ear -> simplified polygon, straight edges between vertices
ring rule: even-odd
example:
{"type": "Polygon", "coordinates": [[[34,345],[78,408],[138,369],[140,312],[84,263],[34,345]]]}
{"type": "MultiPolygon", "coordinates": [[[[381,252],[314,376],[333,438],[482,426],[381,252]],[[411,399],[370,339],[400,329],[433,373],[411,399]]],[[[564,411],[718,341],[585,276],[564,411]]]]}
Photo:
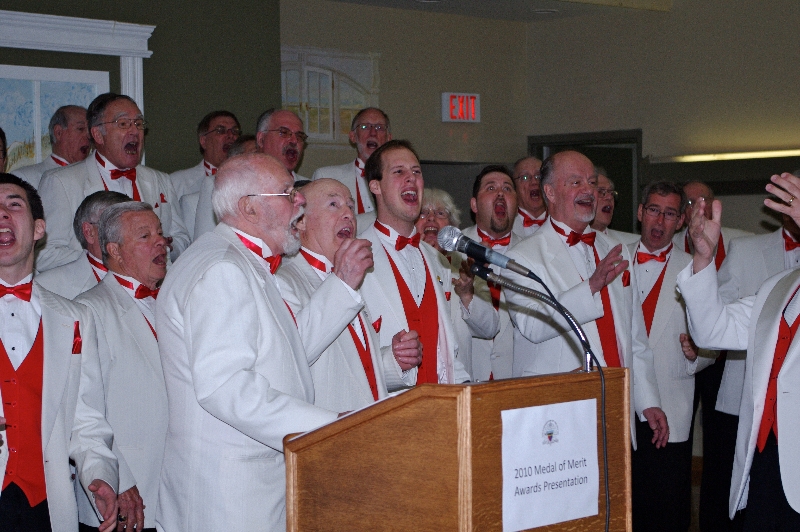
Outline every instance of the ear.
{"type": "Polygon", "coordinates": [[[470,203],[471,211],[476,214],[477,214],[478,211],[477,206],[477,201],[474,197],[470,199],[470,203]]]}
{"type": "MultiPolygon", "coordinates": [[[[638,205],[637,216],[639,222],[642,222],[644,209],[642,204],[638,205]]],[[[680,221],[678,227],[680,227],[680,222],[682,222],[683,216],[681,215],[680,221]]]]}
{"type": "Polygon", "coordinates": [[[387,134],[387,141],[388,141],[392,140],[392,136],[390,132],[388,133],[387,134]]]}
{"type": "Polygon", "coordinates": [[[261,131],[256,133],[256,141],[257,151],[263,151],[263,149],[267,132],[263,131],[261,131]]]}
{"type": "Polygon", "coordinates": [[[206,143],[207,137],[206,135],[200,135],[199,138],[199,143],[202,149],[205,151],[206,147],[206,143]]]}
{"type": "Polygon", "coordinates": [[[94,225],[88,222],[83,222],[81,229],[85,239],[89,243],[93,243],[97,242],[97,231],[94,225]]]}
{"type": "Polygon", "coordinates": [[[349,133],[349,139],[351,143],[355,145],[357,143],[356,132],[355,130],[351,130],[349,133]]]}
{"type": "Polygon", "coordinates": [[[56,143],[58,143],[63,135],[64,129],[61,125],[55,125],[53,129],[53,135],[55,139],[56,143]]]}
{"type": "Polygon", "coordinates": [[[240,212],[247,220],[251,222],[255,222],[258,218],[258,214],[254,206],[254,203],[251,198],[246,196],[239,199],[238,203],[238,207],[240,212]]]}
{"type": "Polygon", "coordinates": [[[34,241],[38,241],[45,236],[46,225],[44,219],[34,220],[34,241]]]}
{"type": "Polygon", "coordinates": [[[121,257],[120,248],[119,244],[114,242],[109,242],[106,246],[106,251],[110,257],[116,261],[119,261],[121,257]]]}
{"type": "Polygon", "coordinates": [[[91,136],[96,146],[104,146],[104,139],[100,131],[100,126],[96,126],[91,128],[91,136]]]}
{"type": "Polygon", "coordinates": [[[381,192],[380,185],[380,181],[376,179],[374,179],[368,182],[370,191],[377,196],[380,196],[381,192]]]}
{"type": "Polygon", "coordinates": [[[543,187],[544,194],[548,201],[548,205],[553,203],[555,199],[555,193],[553,185],[549,184],[544,184],[543,187]]]}
{"type": "MultiPolygon", "coordinates": [[[[676,231],[677,231],[681,230],[684,224],[685,218],[685,214],[681,214],[678,219],[678,222],[676,227],[676,231]]],[[[640,208],[641,210],[641,205],[640,208]]]]}

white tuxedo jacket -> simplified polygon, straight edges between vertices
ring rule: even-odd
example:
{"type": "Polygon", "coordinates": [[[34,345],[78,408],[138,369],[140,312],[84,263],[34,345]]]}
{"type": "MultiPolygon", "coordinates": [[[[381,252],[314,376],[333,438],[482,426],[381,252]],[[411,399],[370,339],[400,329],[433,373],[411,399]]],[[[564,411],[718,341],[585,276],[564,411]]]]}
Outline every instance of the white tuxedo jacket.
{"type": "Polygon", "coordinates": [[[37,273],[35,277],[38,283],[46,289],[60,296],[71,300],[80,294],[92,288],[98,284],[97,279],[94,274],[93,270],[84,252],[76,260],[41,273],[37,273]]]}
{"type": "MultiPolygon", "coordinates": [[[[565,321],[550,308],[525,296],[505,290],[511,318],[515,323],[513,377],[568,372],[582,366],[584,357],[580,343],[565,321]]],[[[560,235],[556,233],[551,223],[547,222],[532,236],[523,240],[506,254],[536,274],[547,284],[561,304],[572,313],[585,332],[596,356],[602,365],[606,365],[595,320],[604,315],[599,293],[592,296],[588,280],[582,280],[560,235]]],[[[656,379],[652,352],[649,346],[633,271],[629,268],[629,282],[623,284],[624,273],[608,285],[622,366],[631,369],[631,433],[633,445],[636,449],[634,415],[648,408],[661,406],[656,379]]],[[[618,243],[599,233],[596,238],[595,246],[601,259],[618,243]]],[[[542,289],[531,280],[515,274],[509,274],[511,280],[537,290],[542,289]]],[[[623,259],[631,262],[629,250],[623,245],[622,250],[623,259]]]]}
{"type": "MultiPolygon", "coordinates": [[[[39,190],[44,207],[47,229],[46,244],[37,257],[36,269],[41,272],[70,262],[78,258],[83,252],[72,227],[75,212],[84,198],[95,192],[104,190],[103,183],[94,157],[88,157],[84,161],[48,172],[41,180],[39,190]]],[[[139,165],[137,169],[136,185],[143,201],[152,205],[162,224],[164,235],[173,237],[171,257],[173,261],[189,245],[189,236],[180,214],[178,199],[167,174],[139,165]]]]}
{"type": "MultiPolygon", "coordinates": [[[[761,285],[769,278],[783,271],[785,267],[783,228],[770,234],[741,237],[731,242],[727,250],[726,258],[718,273],[720,295],[724,303],[731,303],[743,297],[755,295],[761,285]]],[[[738,415],[741,402],[745,371],[745,351],[732,351],[728,353],[715,409],[733,415],[738,415]]]]}
{"type": "MultiPolygon", "coordinates": [[[[87,346],[84,364],[92,364],[99,371],[103,379],[94,383],[95,408],[103,412],[114,433],[114,452],[119,463],[121,493],[136,485],[145,505],[145,528],[154,527],[158,500],[158,491],[167,425],[167,397],[157,340],[135,302],[110,272],[102,282],[75,299],[90,310],[96,332],[95,341],[87,346]]],[[[99,525],[87,498],[78,498],[80,522],[93,526],[99,525]]]]}
{"type": "Polygon", "coordinates": [[[176,171],[168,175],[176,194],[179,199],[188,194],[199,192],[202,183],[206,176],[206,172],[203,160],[202,158],[198,165],[188,168],[176,171]]]}
{"type": "Polygon", "coordinates": [[[212,195],[214,183],[214,176],[208,176],[201,182],[198,199],[196,205],[194,219],[193,239],[196,240],[205,233],[213,231],[218,222],[213,211],[212,200],[212,195]]]}
{"type": "MultiPolygon", "coordinates": [[[[324,178],[330,178],[339,181],[348,187],[355,202],[357,195],[357,178],[360,177],[360,171],[356,166],[354,159],[348,163],[341,165],[330,166],[319,168],[312,174],[312,180],[316,180],[324,178]]],[[[361,189],[361,197],[365,212],[374,212],[375,208],[372,195],[366,186],[361,189]]],[[[365,177],[362,183],[366,183],[365,177]]]]}
{"type": "Polygon", "coordinates": [[[341,284],[340,292],[347,292],[342,282],[332,275],[323,282],[315,271],[300,254],[283,263],[277,273],[282,295],[298,317],[298,323],[304,343],[307,348],[307,333],[322,329],[334,329],[338,334],[332,342],[328,342],[324,351],[311,362],[311,375],[314,383],[315,405],[337,412],[351,411],[372,404],[374,400],[363,365],[347,325],[359,314],[364,323],[373,366],[379,399],[386,397],[387,391],[384,377],[383,362],[377,335],[371,325],[374,321],[366,310],[358,311],[362,304],[345,313],[338,309],[337,300],[346,302],[353,299],[349,293],[344,293],[337,297],[319,297],[323,294],[320,289],[323,284],[341,284]],[[310,327],[305,326],[303,312],[313,312],[326,323],[310,327]]]}
{"type": "Polygon", "coordinates": [[[44,173],[46,172],[60,167],[49,154],[39,163],[15,169],[12,173],[29,183],[33,186],[38,189],[40,181],[44,173]]]}
{"type": "Polygon", "coordinates": [[[640,239],[640,235],[633,233],[624,232],[611,229],[607,229],[606,235],[612,239],[625,245],[638,244],[640,239]]]}
{"type": "MultiPolygon", "coordinates": [[[[409,329],[398,287],[386,252],[373,224],[358,236],[372,241],[374,267],[368,271],[361,288],[361,294],[374,320],[381,320],[379,335],[387,386],[390,391],[416,383],[417,368],[402,373],[391,351],[392,336],[403,330],[408,331],[409,329]]],[[[441,383],[458,383],[471,380],[463,365],[456,358],[458,347],[450,311],[450,303],[447,297],[458,297],[453,293],[451,271],[442,264],[439,252],[426,243],[421,242],[419,248],[424,258],[434,286],[439,315],[438,368],[441,383]]]]}
{"type": "MultiPolygon", "coordinates": [[[[747,349],[746,369],[741,405],[729,504],[730,517],[746,506],[749,489],[749,474],[754,456],[778,334],[781,316],[793,293],[800,284],[800,269],[785,270],[764,282],[756,294],[725,305],[717,293],[717,273],[712,265],[691,276],[691,265],[682,271],[678,278],[678,285],[686,301],[690,329],[696,344],[713,349],[747,349]]],[[[781,480],[787,500],[795,511],[800,511],[800,395],[800,340],[794,338],[777,379],[777,417],[779,429],[778,438],[781,480]]]]}
{"type": "MultiPolygon", "coordinates": [[[[499,312],[499,330],[493,338],[488,339],[473,337],[471,341],[472,346],[472,376],[474,381],[487,381],[492,374],[494,379],[512,378],[514,327],[508,312],[508,305],[504,291],[501,291],[499,312]]],[[[474,285],[475,297],[491,306],[491,295],[487,282],[479,277],[475,277],[474,285]]],[[[477,226],[471,226],[463,230],[464,235],[478,242],[482,241],[477,232],[477,226]]],[[[523,238],[512,231],[511,235],[510,246],[516,245],[523,238]]],[[[506,274],[497,267],[493,267],[494,273],[506,274]]]]}
{"type": "Polygon", "coordinates": [[[179,203],[184,221],[187,227],[191,240],[194,241],[194,230],[195,226],[197,209],[199,201],[200,192],[193,192],[185,195],[181,197],[179,203]]]}
{"type": "MultiPolygon", "coordinates": [[[[740,238],[746,236],[752,236],[754,233],[734,228],[722,227],[721,232],[725,249],[726,256],[730,249],[731,242],[736,238],[740,238]]],[[[680,231],[676,232],[673,238],[673,242],[676,247],[685,252],[687,226],[680,231]]]]}
{"type": "MultiPolygon", "coordinates": [[[[693,412],[694,390],[694,371],[690,372],[697,363],[692,364],[687,361],[681,348],[680,334],[688,334],[688,327],[684,303],[676,287],[677,274],[692,260],[691,256],[673,246],[659,294],[648,340],[653,356],[656,377],[662,409],[667,416],[669,427],[669,442],[674,443],[687,441],[689,437],[693,412]]],[[[635,255],[639,242],[629,245],[631,256],[635,255]]],[[[708,364],[709,359],[704,359],[698,363],[708,364]]]]}
{"type": "Polygon", "coordinates": [[[285,475],[283,439],[287,434],[307,431],[336,419],[336,413],[314,406],[314,389],[307,358],[298,330],[272,276],[227,224],[220,224],[213,232],[201,236],[170,269],[158,297],[156,325],[168,399],[169,420],[159,495],[157,526],[162,531],[279,530],[285,529],[285,475]]]}
{"type": "MultiPolygon", "coordinates": [[[[100,377],[89,368],[82,368],[83,347],[80,354],[72,354],[75,335],[75,323],[79,322],[79,329],[84,348],[95,332],[85,308],[49,292],[34,283],[34,290],[41,304],[44,347],[44,368],[42,394],[41,429],[47,499],[53,532],[76,532],[78,528],[78,510],[72,484],[69,460],[74,460],[80,482],[84,489],[95,479],[105,480],[115,491],[118,486],[117,460],[111,450],[113,435],[101,412],[92,407],[86,396],[92,382],[100,377]]],[[[5,428],[1,433],[4,443],[0,450],[0,480],[4,476],[8,459],[7,438],[5,428]]],[[[0,415],[3,415],[3,403],[0,399],[0,415]]],[[[92,497],[87,489],[87,496],[92,497]]]]}
{"type": "Polygon", "coordinates": [[[528,227],[524,227],[524,220],[522,216],[516,213],[512,227],[512,232],[516,234],[523,239],[533,235],[541,226],[535,225],[528,227]]]}
{"type": "MultiPolygon", "coordinates": [[[[466,313],[459,297],[453,292],[450,299],[450,310],[453,327],[458,349],[456,356],[456,360],[461,363],[473,382],[480,380],[487,380],[489,373],[482,379],[474,373],[473,344],[474,339],[490,340],[496,336],[500,330],[500,318],[499,313],[495,311],[491,303],[480,297],[474,297],[466,313]]],[[[444,267],[450,269],[452,278],[456,278],[460,275],[459,271],[462,261],[462,255],[456,252],[452,252],[450,261],[439,252],[440,261],[444,267]]],[[[477,368],[484,368],[488,364],[478,361],[477,368]]]]}

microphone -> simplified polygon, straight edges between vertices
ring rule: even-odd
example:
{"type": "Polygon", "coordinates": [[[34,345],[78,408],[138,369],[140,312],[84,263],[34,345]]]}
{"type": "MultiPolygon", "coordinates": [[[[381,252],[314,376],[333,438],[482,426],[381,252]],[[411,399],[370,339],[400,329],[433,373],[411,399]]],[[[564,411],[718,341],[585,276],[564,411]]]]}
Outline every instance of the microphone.
{"type": "Polygon", "coordinates": [[[508,257],[487,247],[480,244],[466,236],[457,228],[453,226],[446,226],[437,234],[437,241],[440,247],[448,252],[457,251],[461,252],[474,259],[481,264],[488,263],[510,270],[523,276],[538,280],[538,278],[529,270],[508,257]]]}

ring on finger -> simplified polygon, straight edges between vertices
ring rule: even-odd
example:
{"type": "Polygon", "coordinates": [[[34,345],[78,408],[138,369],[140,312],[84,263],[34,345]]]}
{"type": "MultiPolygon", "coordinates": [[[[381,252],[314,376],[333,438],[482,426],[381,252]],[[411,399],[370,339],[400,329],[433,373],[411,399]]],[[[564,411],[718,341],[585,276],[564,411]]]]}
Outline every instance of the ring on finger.
{"type": "Polygon", "coordinates": [[[126,522],[127,520],[127,516],[124,516],[120,514],[118,516],[118,521],[121,522],[126,522]]]}
{"type": "Polygon", "coordinates": [[[795,196],[791,195],[790,196],[790,197],[788,201],[788,203],[791,207],[793,201],[795,198],[795,196]]]}

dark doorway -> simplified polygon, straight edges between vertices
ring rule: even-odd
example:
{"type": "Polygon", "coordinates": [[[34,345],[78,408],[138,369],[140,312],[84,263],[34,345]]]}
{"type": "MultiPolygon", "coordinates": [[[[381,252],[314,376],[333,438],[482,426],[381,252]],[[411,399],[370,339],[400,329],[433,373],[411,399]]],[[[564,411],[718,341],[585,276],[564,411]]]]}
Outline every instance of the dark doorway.
{"type": "Polygon", "coordinates": [[[639,186],[642,163],[642,129],[631,130],[609,131],[528,137],[528,153],[543,159],[554,153],[570,149],[576,150],[584,154],[596,165],[605,168],[619,193],[611,228],[628,232],[636,232],[637,225],[636,212],[638,205],[639,186]]]}
{"type": "Polygon", "coordinates": [[[471,162],[420,161],[426,188],[437,188],[448,192],[453,198],[456,205],[461,211],[460,225],[462,229],[474,225],[470,213],[470,200],[472,196],[472,189],[474,180],[484,167],[493,164],[501,164],[490,162],[471,162]]]}

